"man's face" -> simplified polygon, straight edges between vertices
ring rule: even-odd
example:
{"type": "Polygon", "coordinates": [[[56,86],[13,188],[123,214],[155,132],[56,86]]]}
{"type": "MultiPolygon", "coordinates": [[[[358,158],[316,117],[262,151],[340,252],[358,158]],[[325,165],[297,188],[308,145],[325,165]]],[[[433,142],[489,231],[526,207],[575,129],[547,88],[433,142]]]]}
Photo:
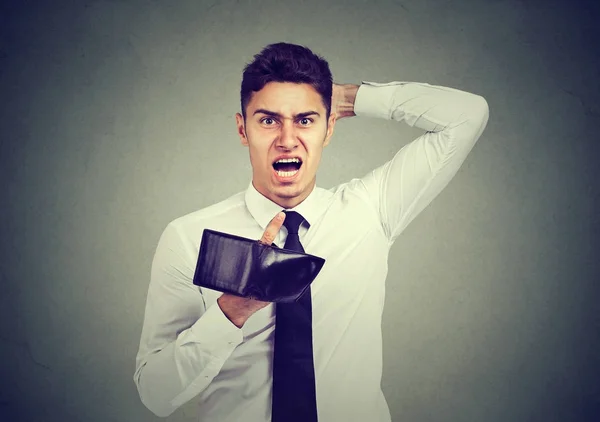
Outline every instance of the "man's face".
{"type": "Polygon", "coordinates": [[[316,182],[316,174],[320,161],[323,148],[328,144],[333,132],[336,115],[331,113],[328,124],[325,114],[326,110],[319,93],[309,84],[271,82],[265,85],[262,90],[254,93],[246,109],[246,123],[240,113],[235,114],[241,143],[249,148],[250,159],[253,170],[253,185],[261,194],[280,206],[289,209],[302,202],[312,191],[316,182]],[[297,157],[302,162],[296,174],[290,177],[281,176],[274,167],[295,171],[294,164],[278,164],[274,166],[274,162],[282,155],[297,157]]]}

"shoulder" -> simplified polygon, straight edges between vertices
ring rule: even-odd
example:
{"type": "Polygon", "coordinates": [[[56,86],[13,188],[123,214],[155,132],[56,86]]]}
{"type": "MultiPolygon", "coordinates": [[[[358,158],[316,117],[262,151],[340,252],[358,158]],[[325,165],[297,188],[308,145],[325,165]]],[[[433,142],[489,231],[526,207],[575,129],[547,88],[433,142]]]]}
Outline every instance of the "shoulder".
{"type": "Polygon", "coordinates": [[[218,226],[220,221],[226,221],[245,211],[245,202],[244,197],[245,191],[241,191],[221,201],[178,217],[170,221],[165,229],[169,229],[179,233],[179,236],[190,239],[197,239],[204,229],[216,226],[218,226]]]}

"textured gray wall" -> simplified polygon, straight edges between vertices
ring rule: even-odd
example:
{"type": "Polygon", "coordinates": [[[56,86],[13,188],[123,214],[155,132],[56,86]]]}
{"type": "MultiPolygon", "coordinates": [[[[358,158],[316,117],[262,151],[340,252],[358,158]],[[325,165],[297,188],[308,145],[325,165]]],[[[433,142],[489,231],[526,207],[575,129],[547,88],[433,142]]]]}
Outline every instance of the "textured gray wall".
{"type": "MultiPolygon", "coordinates": [[[[266,44],[283,40],[306,45],[329,60],[336,82],[419,81],[459,88],[484,96],[491,107],[489,125],[454,181],[407,229],[391,250],[384,324],[384,389],[395,421],[589,421],[600,411],[598,288],[598,176],[599,62],[591,43],[599,38],[597,6],[573,1],[357,1],[334,4],[323,1],[87,1],[14,1],[2,5],[0,27],[1,134],[0,419],[15,421],[157,421],[140,402],[132,378],[143,317],[151,260],[160,234],[170,220],[223,199],[246,188],[251,176],[249,157],[234,131],[242,67],[266,44]]],[[[421,132],[403,124],[356,117],[340,121],[322,160],[317,184],[327,188],[363,174],[386,161],[421,132]]],[[[193,400],[170,417],[168,421],[195,421],[193,400]]]]}

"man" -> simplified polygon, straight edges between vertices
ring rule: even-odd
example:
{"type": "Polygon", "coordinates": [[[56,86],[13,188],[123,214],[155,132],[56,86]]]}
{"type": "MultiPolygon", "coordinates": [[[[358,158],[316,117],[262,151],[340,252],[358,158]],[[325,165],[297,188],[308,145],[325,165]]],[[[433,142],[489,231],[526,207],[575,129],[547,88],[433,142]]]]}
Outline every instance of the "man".
{"type": "MultiPolygon", "coordinates": [[[[380,386],[382,373],[382,342],[381,325],[389,249],[397,237],[454,177],[488,122],[488,105],[481,96],[445,87],[410,82],[334,84],[327,62],[306,48],[281,42],[267,46],[244,70],[241,92],[241,112],[235,116],[242,145],[248,146],[253,175],[248,188],[219,203],[176,219],[168,224],[161,237],[153,261],[144,322],[134,378],[142,401],[155,415],[167,416],[192,398],[197,398],[200,421],[270,421],[279,389],[273,386],[276,327],[279,304],[238,297],[195,286],[192,282],[203,229],[212,229],[280,246],[295,234],[274,217],[281,211],[298,213],[302,222],[296,233],[305,252],[327,260],[310,287],[308,298],[312,307],[312,350],[316,407],[319,422],[361,421],[380,422],[392,420],[380,386]],[[329,144],[337,119],[362,116],[403,121],[426,132],[399,150],[389,161],[362,176],[327,190],[316,186],[316,175],[323,149],[329,144]],[[277,162],[282,157],[296,158],[286,163],[277,162]]],[[[364,140],[364,148],[379,140],[375,135],[364,140]]],[[[292,414],[278,420],[296,420],[292,414]]]]}

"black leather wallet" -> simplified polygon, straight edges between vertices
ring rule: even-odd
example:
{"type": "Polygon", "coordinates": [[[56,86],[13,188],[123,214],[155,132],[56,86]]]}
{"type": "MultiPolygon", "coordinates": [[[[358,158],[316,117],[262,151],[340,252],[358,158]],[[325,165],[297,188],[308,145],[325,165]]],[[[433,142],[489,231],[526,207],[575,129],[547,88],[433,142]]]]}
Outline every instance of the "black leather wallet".
{"type": "Polygon", "coordinates": [[[314,280],[324,265],[325,259],[317,256],[277,247],[275,244],[267,245],[255,240],[204,228],[196,267],[192,284],[235,295],[271,302],[292,302],[298,300],[314,280]]]}

